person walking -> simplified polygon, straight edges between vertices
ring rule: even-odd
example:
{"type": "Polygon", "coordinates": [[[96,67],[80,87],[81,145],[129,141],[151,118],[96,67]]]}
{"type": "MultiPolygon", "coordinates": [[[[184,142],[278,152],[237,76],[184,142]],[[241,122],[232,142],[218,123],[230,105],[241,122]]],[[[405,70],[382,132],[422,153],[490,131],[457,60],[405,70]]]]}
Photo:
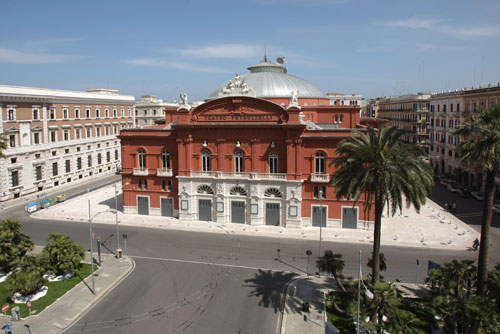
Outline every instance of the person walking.
{"type": "Polygon", "coordinates": [[[473,242],[472,248],[473,246],[474,251],[477,251],[478,248],[480,243],[478,238],[476,238],[473,242]]]}
{"type": "Polygon", "coordinates": [[[456,209],[456,204],[455,201],[452,205],[452,209],[451,209],[453,213],[456,213],[457,207],[456,209]]]}

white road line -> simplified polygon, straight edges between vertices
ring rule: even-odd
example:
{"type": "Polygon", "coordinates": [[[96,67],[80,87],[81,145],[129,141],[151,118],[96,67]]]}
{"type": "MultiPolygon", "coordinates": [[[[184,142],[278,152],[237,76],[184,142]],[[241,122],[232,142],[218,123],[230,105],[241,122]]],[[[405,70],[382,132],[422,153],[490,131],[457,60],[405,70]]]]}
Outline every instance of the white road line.
{"type": "Polygon", "coordinates": [[[207,265],[211,265],[225,267],[231,267],[243,269],[254,270],[260,270],[276,272],[292,272],[288,270],[280,270],[264,268],[237,265],[218,263],[198,261],[186,260],[175,259],[163,258],[143,256],[140,256],[128,255],[132,258],[154,260],[163,261],[176,262],[187,263],[207,265]]]}

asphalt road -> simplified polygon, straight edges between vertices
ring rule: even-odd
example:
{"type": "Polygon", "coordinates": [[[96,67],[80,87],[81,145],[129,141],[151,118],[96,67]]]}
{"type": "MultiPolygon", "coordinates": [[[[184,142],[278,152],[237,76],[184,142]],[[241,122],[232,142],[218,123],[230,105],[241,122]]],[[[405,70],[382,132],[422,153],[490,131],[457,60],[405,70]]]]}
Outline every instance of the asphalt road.
{"type": "MultiPolygon", "coordinates": [[[[136,261],[136,268],[129,276],[67,332],[113,333],[275,333],[283,290],[286,283],[296,275],[306,273],[308,267],[307,248],[313,252],[309,262],[309,272],[314,272],[314,260],[318,252],[318,241],[258,237],[236,236],[229,231],[225,234],[215,234],[148,228],[121,226],[120,232],[128,235],[126,253],[136,261]],[[276,249],[280,249],[279,259],[276,249]]],[[[455,251],[386,246],[381,247],[387,259],[388,270],[382,274],[388,280],[398,279],[409,282],[422,282],[426,274],[427,260],[443,263],[452,259],[476,259],[478,253],[471,251],[455,251]],[[420,265],[416,265],[418,258],[420,265]]],[[[3,217],[16,216],[23,222],[23,228],[38,245],[43,245],[50,232],[60,232],[68,235],[89,249],[88,224],[77,222],[66,222],[33,220],[18,208],[13,207],[1,213],[3,217]]],[[[346,277],[357,277],[359,249],[363,252],[363,272],[367,274],[366,260],[371,251],[371,244],[350,244],[322,242],[322,250],[329,249],[343,254],[346,265],[344,271],[346,277]]],[[[92,228],[110,250],[116,249],[115,225],[94,224],[92,228]]],[[[87,190],[85,184],[77,189],[65,192],[69,195],[87,190]]],[[[500,261],[500,252],[492,252],[493,263],[500,261]]],[[[472,203],[471,210],[476,210],[472,203]]],[[[106,183],[113,179],[101,181],[106,183]]]]}

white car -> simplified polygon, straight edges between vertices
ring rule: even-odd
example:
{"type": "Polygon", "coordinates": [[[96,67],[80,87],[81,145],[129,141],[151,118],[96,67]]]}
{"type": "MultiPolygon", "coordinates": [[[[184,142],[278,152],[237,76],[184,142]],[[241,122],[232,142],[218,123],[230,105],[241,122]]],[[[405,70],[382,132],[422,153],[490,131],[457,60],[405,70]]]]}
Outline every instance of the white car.
{"type": "Polygon", "coordinates": [[[484,200],[484,193],[480,191],[474,191],[470,193],[471,196],[476,199],[482,201],[484,200]]]}

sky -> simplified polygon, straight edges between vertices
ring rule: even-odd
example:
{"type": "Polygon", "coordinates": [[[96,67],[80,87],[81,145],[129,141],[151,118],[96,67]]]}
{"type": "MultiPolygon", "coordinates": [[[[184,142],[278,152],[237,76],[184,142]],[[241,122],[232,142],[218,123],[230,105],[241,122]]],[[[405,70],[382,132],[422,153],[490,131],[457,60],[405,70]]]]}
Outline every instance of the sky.
{"type": "Polygon", "coordinates": [[[278,56],[285,56],[288,73],[307,80],[325,92],[358,93],[368,98],[399,95],[424,91],[436,92],[459,89],[483,83],[500,81],[500,1],[424,0],[413,1],[301,0],[224,0],[130,1],[126,0],[44,1],[1,1],[0,39],[0,84],[73,90],[83,90],[87,88],[111,88],[140,99],[142,95],[151,94],[168,101],[179,100],[179,94],[187,92],[190,100],[203,100],[217,87],[233,77],[248,73],[247,67],[258,63],[266,56],[274,62],[278,56]]]}

